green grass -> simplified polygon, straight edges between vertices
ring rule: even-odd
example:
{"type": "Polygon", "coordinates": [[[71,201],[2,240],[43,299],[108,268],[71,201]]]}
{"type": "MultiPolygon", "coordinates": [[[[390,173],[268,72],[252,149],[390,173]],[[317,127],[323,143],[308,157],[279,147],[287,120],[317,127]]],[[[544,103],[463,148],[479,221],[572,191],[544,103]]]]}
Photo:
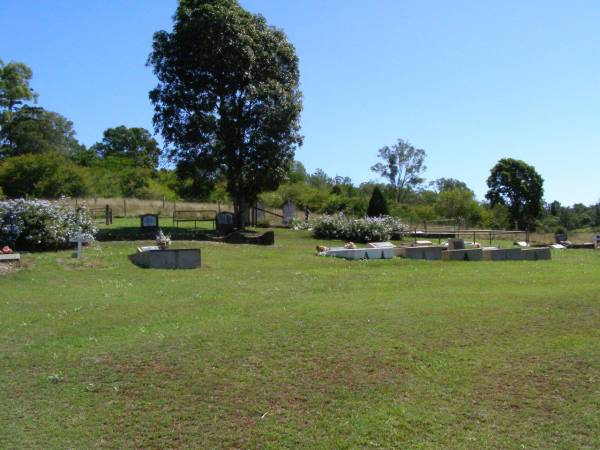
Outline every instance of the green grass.
{"type": "MultiPolygon", "coordinates": [[[[553,261],[471,262],[411,261],[407,260],[353,261],[313,257],[315,241],[306,233],[277,230],[274,248],[202,243],[203,268],[192,271],[141,270],[126,259],[139,243],[98,243],[86,250],[83,262],[72,259],[70,251],[25,255],[26,269],[0,277],[0,448],[470,448],[600,448],[600,253],[588,250],[553,252],[553,261]]],[[[199,245],[179,241],[176,246],[199,245]]]]}

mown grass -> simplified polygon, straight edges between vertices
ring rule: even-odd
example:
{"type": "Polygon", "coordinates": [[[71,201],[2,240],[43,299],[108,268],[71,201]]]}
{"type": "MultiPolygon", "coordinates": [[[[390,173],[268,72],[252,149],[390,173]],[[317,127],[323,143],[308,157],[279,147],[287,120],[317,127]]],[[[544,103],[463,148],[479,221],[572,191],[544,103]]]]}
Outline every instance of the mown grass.
{"type": "Polygon", "coordinates": [[[552,261],[475,262],[407,261],[350,261],[313,257],[314,241],[307,233],[276,230],[276,246],[264,247],[202,243],[203,268],[192,271],[143,270],[132,265],[127,258],[138,243],[98,243],[86,250],[83,261],[72,260],[71,251],[25,255],[26,269],[0,278],[0,448],[487,448],[600,448],[600,254],[586,249],[555,252],[552,261]]]}

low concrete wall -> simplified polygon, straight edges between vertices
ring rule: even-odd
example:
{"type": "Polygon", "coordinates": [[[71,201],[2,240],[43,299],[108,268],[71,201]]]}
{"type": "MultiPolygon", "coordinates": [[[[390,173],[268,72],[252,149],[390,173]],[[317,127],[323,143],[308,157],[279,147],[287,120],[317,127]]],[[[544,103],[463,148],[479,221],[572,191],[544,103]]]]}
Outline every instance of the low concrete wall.
{"type": "Polygon", "coordinates": [[[523,260],[531,260],[535,261],[540,260],[551,260],[551,251],[549,247],[543,247],[539,248],[532,248],[522,249],[523,260]]]}
{"type": "Polygon", "coordinates": [[[483,257],[483,253],[482,249],[462,249],[460,250],[447,250],[442,253],[443,259],[449,261],[481,261],[483,257]]]}
{"type": "Polygon", "coordinates": [[[399,256],[410,259],[433,260],[441,260],[444,247],[438,246],[420,246],[416,247],[401,247],[397,249],[396,255],[399,256]]]}
{"type": "Polygon", "coordinates": [[[326,251],[326,256],[331,256],[350,260],[369,259],[392,259],[395,254],[393,248],[365,248],[355,249],[333,248],[326,251]]]}
{"type": "Polygon", "coordinates": [[[201,267],[201,249],[169,249],[167,250],[155,250],[139,251],[135,255],[130,255],[130,259],[137,265],[144,268],[169,269],[193,269],[201,267]]]}
{"type": "Polygon", "coordinates": [[[516,260],[522,260],[523,256],[521,248],[506,248],[504,249],[483,249],[483,259],[486,260],[493,261],[516,260]]]}

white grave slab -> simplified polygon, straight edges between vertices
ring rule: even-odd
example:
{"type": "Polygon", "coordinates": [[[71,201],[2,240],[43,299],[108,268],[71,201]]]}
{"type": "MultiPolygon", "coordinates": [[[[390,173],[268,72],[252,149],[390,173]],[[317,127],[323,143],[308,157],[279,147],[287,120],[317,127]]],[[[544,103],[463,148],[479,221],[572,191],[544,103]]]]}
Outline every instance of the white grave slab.
{"type": "Polygon", "coordinates": [[[327,256],[331,256],[350,260],[371,259],[391,259],[395,257],[394,248],[384,248],[382,249],[376,248],[346,249],[330,249],[324,254],[327,256]]]}
{"type": "Polygon", "coordinates": [[[394,244],[388,241],[384,242],[372,242],[367,245],[371,248],[393,248],[395,247],[394,244]]]}

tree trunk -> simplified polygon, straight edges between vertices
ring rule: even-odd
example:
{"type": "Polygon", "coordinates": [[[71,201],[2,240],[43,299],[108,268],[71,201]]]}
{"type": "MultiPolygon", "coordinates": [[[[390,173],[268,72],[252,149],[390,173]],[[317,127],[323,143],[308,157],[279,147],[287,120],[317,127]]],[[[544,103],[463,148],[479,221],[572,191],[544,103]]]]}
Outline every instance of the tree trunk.
{"type": "Polygon", "coordinates": [[[246,199],[238,199],[233,199],[234,205],[234,210],[236,226],[241,229],[244,229],[246,225],[248,214],[248,203],[246,199]]]}

